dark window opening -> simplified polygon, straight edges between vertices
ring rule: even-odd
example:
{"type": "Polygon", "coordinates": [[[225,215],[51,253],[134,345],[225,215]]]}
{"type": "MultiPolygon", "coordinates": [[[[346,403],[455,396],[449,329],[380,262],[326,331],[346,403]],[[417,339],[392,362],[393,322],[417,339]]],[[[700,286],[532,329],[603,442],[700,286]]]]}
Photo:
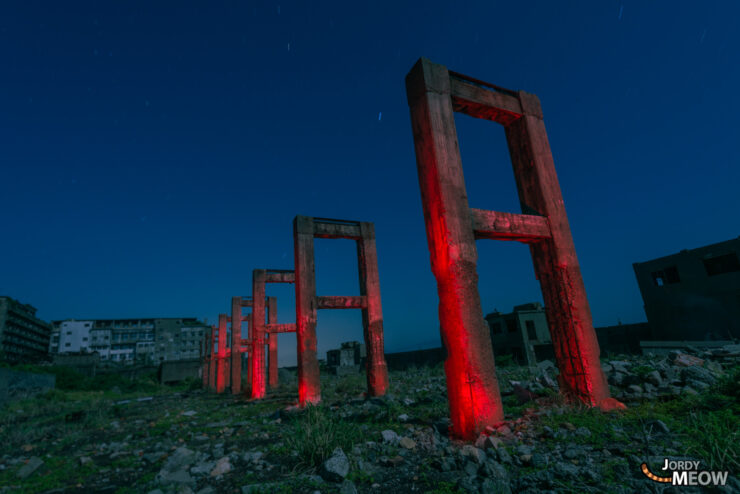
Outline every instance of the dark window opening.
{"type": "Polygon", "coordinates": [[[679,283],[680,279],[678,271],[676,266],[669,266],[662,270],[651,273],[653,281],[656,286],[663,286],[667,284],[672,284],[679,283]]]}
{"type": "Polygon", "coordinates": [[[517,327],[516,320],[514,319],[507,319],[506,322],[507,329],[509,333],[513,333],[516,332],[517,327]]]}
{"type": "Polygon", "coordinates": [[[526,326],[528,337],[531,340],[537,340],[537,337],[534,323],[531,319],[526,321],[526,326]]]}
{"type": "Polygon", "coordinates": [[[500,334],[502,333],[502,329],[501,324],[500,322],[495,322],[491,324],[491,329],[493,334],[500,334]]]}
{"type": "Polygon", "coordinates": [[[708,276],[713,276],[726,273],[740,271],[740,261],[736,253],[733,252],[725,255],[718,256],[703,260],[704,266],[708,276]]]}

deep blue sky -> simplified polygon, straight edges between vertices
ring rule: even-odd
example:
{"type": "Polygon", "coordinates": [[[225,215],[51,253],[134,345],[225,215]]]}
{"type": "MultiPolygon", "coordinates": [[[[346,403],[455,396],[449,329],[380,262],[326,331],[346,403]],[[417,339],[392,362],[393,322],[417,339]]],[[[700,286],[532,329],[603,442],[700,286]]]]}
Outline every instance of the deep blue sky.
{"type": "MultiPolygon", "coordinates": [[[[437,289],[430,271],[404,81],[405,75],[420,56],[497,85],[536,93],[542,101],[547,129],[596,325],[643,321],[645,317],[631,263],[738,236],[740,204],[738,159],[740,63],[740,4],[733,2],[618,2],[596,2],[400,2],[4,2],[0,9],[0,204],[2,215],[0,292],[34,305],[44,319],[191,316],[215,321],[218,312],[227,312],[232,294],[250,294],[252,268],[292,268],[292,219],[296,214],[375,221],[388,351],[432,346],[438,342],[437,289]]],[[[471,207],[520,212],[502,129],[493,123],[456,116],[471,207]]],[[[513,305],[541,299],[526,245],[479,241],[479,275],[484,311],[510,311],[513,305]]],[[[354,246],[350,241],[316,240],[319,294],[358,294],[354,246]]],[[[319,353],[345,340],[362,338],[359,311],[319,311],[319,353]]],[[[281,323],[295,320],[290,286],[272,286],[268,292],[279,297],[281,323]]],[[[295,362],[295,336],[281,336],[281,365],[295,362]]]]}

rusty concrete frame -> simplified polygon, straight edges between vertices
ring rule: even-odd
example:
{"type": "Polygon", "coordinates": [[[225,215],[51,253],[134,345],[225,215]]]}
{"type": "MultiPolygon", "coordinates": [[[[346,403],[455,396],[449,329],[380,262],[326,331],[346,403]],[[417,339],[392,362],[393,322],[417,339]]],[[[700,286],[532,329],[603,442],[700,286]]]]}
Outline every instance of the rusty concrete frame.
{"type": "Polygon", "coordinates": [[[407,96],[410,109],[422,200],[432,267],[438,286],[441,330],[448,357],[445,366],[453,432],[458,437],[473,439],[487,426],[504,420],[489,331],[484,321],[477,284],[475,239],[513,240],[529,244],[536,275],[541,285],[563,392],[593,406],[613,403],[599,360],[599,349],[582,278],[544,124],[539,98],[522,91],[511,91],[456,73],[422,58],[414,66],[406,77],[407,96]],[[504,126],[523,214],[504,213],[469,208],[453,112],[496,122],[504,126]]]}
{"type": "Polygon", "coordinates": [[[203,389],[209,389],[209,377],[212,354],[212,348],[213,328],[211,325],[211,331],[204,334],[201,344],[202,344],[202,365],[201,369],[202,377],[202,385],[203,389]]]}
{"type": "Polygon", "coordinates": [[[295,283],[295,270],[255,269],[253,273],[253,287],[252,291],[254,299],[261,299],[266,298],[268,302],[266,306],[267,312],[267,324],[265,320],[265,307],[253,308],[253,320],[251,340],[251,358],[250,362],[251,376],[251,398],[256,399],[264,398],[266,394],[265,371],[265,344],[269,344],[269,362],[268,377],[270,389],[278,386],[277,350],[277,335],[281,333],[296,332],[296,323],[277,324],[277,302],[275,297],[266,297],[266,283],[295,283]]]}
{"type": "MultiPolygon", "coordinates": [[[[277,318],[277,299],[273,297],[264,297],[264,288],[260,297],[265,300],[265,304],[254,304],[255,296],[232,296],[232,312],[231,316],[232,338],[232,351],[231,355],[232,361],[231,384],[232,394],[241,394],[241,359],[240,355],[245,353],[249,355],[247,366],[247,381],[254,385],[253,378],[253,363],[255,352],[254,336],[255,332],[255,312],[259,312],[264,320],[265,313],[270,321],[277,318]],[[247,338],[241,339],[241,324],[247,321],[247,338]],[[246,315],[241,314],[244,307],[251,308],[252,312],[246,315]],[[234,327],[240,328],[237,336],[238,340],[234,337],[234,327]],[[234,355],[233,348],[238,348],[238,357],[234,355]]],[[[277,374],[277,337],[268,339],[270,355],[270,370],[269,379],[272,387],[276,387],[278,379],[277,374]]],[[[261,358],[264,363],[264,345],[261,358]]],[[[268,330],[276,329],[269,326],[268,330]]]]}
{"type": "Polygon", "coordinates": [[[294,231],[295,278],[296,294],[296,315],[299,403],[301,407],[309,403],[318,403],[321,399],[316,335],[317,309],[361,309],[367,354],[367,373],[368,395],[373,396],[384,395],[387,389],[388,381],[383,345],[383,322],[374,227],[373,223],[300,216],[296,216],[293,223],[294,231]],[[360,284],[360,296],[317,296],[316,289],[314,249],[314,238],[351,239],[356,241],[357,248],[360,284]]]}
{"type": "Polygon", "coordinates": [[[217,342],[218,350],[216,358],[216,366],[215,389],[216,393],[223,393],[225,390],[228,374],[227,365],[230,352],[227,346],[227,336],[228,314],[219,314],[218,319],[218,323],[217,342]]]}

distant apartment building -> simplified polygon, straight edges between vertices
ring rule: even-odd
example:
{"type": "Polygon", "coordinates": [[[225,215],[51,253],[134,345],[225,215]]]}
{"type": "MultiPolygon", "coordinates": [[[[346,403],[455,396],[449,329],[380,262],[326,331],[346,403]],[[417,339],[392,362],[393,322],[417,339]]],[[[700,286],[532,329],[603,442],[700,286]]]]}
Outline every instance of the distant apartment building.
{"type": "Polygon", "coordinates": [[[511,313],[503,314],[497,311],[487,314],[485,318],[490,330],[492,343],[495,356],[502,355],[511,355],[515,362],[524,365],[535,365],[538,360],[552,357],[552,342],[547,323],[545,311],[540,303],[536,302],[515,306],[511,313]]]}
{"type": "Polygon", "coordinates": [[[82,321],[70,320],[68,321],[62,321],[59,325],[57,321],[53,322],[53,330],[50,344],[49,353],[53,354],[64,353],[73,353],[86,352],[90,351],[91,343],[91,332],[93,321],[82,321]]]}
{"type": "Polygon", "coordinates": [[[50,353],[98,352],[101,361],[131,364],[135,363],[154,364],[165,361],[199,358],[201,354],[201,341],[209,328],[195,318],[132,318],[130,319],[101,319],[77,321],[73,320],[55,321],[50,353]]]}
{"type": "Polygon", "coordinates": [[[634,270],[641,293],[653,340],[727,340],[740,337],[740,237],[734,239],[689,250],[652,260],[633,264],[634,270]]]}
{"type": "Polygon", "coordinates": [[[28,304],[22,303],[8,296],[0,296],[0,349],[3,359],[9,362],[32,362],[46,358],[50,340],[51,328],[50,324],[36,317],[36,308],[28,304]]]}

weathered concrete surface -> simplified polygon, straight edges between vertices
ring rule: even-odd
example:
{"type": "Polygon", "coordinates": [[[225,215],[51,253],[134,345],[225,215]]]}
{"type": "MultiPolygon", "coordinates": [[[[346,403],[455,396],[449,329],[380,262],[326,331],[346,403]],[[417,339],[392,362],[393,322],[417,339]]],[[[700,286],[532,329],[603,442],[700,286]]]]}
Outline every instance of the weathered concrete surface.
{"type": "Polygon", "coordinates": [[[165,361],[160,364],[158,371],[158,376],[160,383],[164,384],[180,382],[188,378],[201,378],[201,373],[202,359],[185,359],[187,360],[169,361],[165,361]]]}
{"type": "MultiPolygon", "coordinates": [[[[277,333],[268,333],[268,344],[269,348],[268,363],[268,384],[271,389],[273,389],[277,387],[279,383],[278,372],[278,338],[277,333]]],[[[273,325],[277,324],[277,299],[274,297],[268,297],[268,324],[273,325]]]]}
{"type": "Polygon", "coordinates": [[[266,269],[254,269],[253,274],[252,294],[253,300],[252,316],[251,353],[250,358],[252,375],[251,386],[251,398],[258,399],[264,398],[266,391],[265,364],[266,324],[266,310],[265,295],[266,273],[266,269]]]}
{"type": "Polygon", "coordinates": [[[599,364],[599,349],[543,121],[542,111],[537,97],[528,93],[511,91],[449,71],[443,66],[421,58],[406,77],[406,84],[414,137],[420,186],[433,274],[437,278],[442,337],[448,356],[445,363],[454,435],[474,439],[481,430],[504,419],[501,400],[495,375],[490,336],[483,320],[477,285],[475,238],[513,240],[529,243],[537,277],[540,281],[564,392],[594,406],[610,403],[608,388],[599,364]],[[526,215],[470,209],[468,205],[453,111],[501,123],[505,129],[522,208],[526,215]]]}
{"type": "Polygon", "coordinates": [[[12,400],[30,397],[34,396],[55,388],[56,375],[48,374],[43,374],[12,370],[7,368],[0,368],[0,408],[12,400]]]}
{"type": "Polygon", "coordinates": [[[357,308],[362,310],[364,336],[367,349],[367,379],[369,396],[379,396],[385,394],[387,387],[387,371],[383,351],[383,326],[374,227],[372,223],[297,216],[294,220],[295,275],[296,289],[296,325],[298,345],[298,364],[299,402],[301,406],[320,401],[319,367],[316,352],[316,331],[317,309],[338,309],[357,308]],[[360,296],[317,296],[316,291],[313,238],[347,238],[357,241],[358,267],[360,282],[360,296]]]}
{"type": "Polygon", "coordinates": [[[477,253],[472,225],[473,221],[467,199],[450,94],[450,77],[445,67],[420,59],[406,79],[416,153],[419,178],[432,270],[437,280],[442,341],[447,353],[445,367],[453,433],[460,437],[475,439],[485,428],[502,421],[504,414],[495,369],[490,335],[482,316],[483,312],[477,287],[478,276],[476,271],[477,253]]]}
{"type": "Polygon", "coordinates": [[[236,395],[241,393],[242,373],[242,367],[241,363],[242,359],[241,349],[242,341],[241,335],[242,331],[242,302],[241,297],[236,296],[232,297],[231,314],[231,350],[231,390],[232,394],[236,395]]]}
{"type": "Polygon", "coordinates": [[[208,369],[208,388],[212,390],[216,390],[216,350],[217,338],[218,330],[216,326],[212,325],[211,330],[210,345],[208,349],[208,353],[209,357],[208,362],[209,362],[208,369]]]}
{"type": "Polygon", "coordinates": [[[218,332],[217,343],[218,347],[216,371],[216,384],[215,388],[217,393],[223,393],[227,384],[228,373],[227,366],[227,349],[228,341],[227,332],[228,316],[225,314],[219,314],[218,323],[218,332]]]}
{"type": "Polygon", "coordinates": [[[299,405],[304,406],[308,403],[318,403],[320,399],[320,388],[316,333],[317,312],[314,255],[314,225],[313,218],[301,216],[296,216],[293,223],[294,229],[295,282],[296,294],[296,319],[299,405]]]}

